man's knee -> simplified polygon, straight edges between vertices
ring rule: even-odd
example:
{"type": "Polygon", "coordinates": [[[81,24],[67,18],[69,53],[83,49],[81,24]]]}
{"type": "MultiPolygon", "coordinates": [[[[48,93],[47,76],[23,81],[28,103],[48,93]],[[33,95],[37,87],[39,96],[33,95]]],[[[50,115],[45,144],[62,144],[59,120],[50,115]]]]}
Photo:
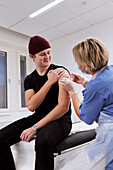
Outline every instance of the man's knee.
{"type": "Polygon", "coordinates": [[[47,133],[42,133],[44,132],[40,130],[40,131],[37,135],[35,143],[35,150],[38,150],[40,148],[44,149],[45,148],[51,148],[52,150],[53,146],[52,141],[52,138],[49,137],[47,133]]]}

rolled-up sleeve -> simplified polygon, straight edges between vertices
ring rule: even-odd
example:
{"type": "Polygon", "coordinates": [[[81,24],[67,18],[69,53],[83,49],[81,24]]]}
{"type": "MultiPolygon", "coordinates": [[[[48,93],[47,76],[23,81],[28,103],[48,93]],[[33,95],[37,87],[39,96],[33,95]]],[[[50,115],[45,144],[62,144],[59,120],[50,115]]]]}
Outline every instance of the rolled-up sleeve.
{"type": "Polygon", "coordinates": [[[83,92],[84,99],[83,100],[79,108],[79,110],[80,118],[86,123],[90,125],[91,124],[95,121],[103,107],[104,103],[104,99],[101,93],[97,90],[94,91],[94,88],[93,90],[89,89],[85,89],[83,92]]]}
{"type": "Polygon", "coordinates": [[[24,89],[25,91],[31,89],[33,89],[31,81],[29,76],[27,76],[24,81],[24,89]]]}

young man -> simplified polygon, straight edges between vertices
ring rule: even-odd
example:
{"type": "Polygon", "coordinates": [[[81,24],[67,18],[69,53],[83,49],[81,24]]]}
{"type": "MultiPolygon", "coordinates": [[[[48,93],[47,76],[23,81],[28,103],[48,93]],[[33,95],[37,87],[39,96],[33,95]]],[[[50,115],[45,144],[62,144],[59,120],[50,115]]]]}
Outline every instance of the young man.
{"type": "Polygon", "coordinates": [[[35,147],[36,155],[35,166],[35,170],[54,170],[54,156],[53,156],[55,145],[60,141],[66,137],[69,133],[71,129],[71,116],[70,99],[65,89],[59,84],[59,80],[63,77],[69,77],[69,73],[64,69],[59,66],[50,63],[51,61],[51,49],[50,45],[48,41],[42,37],[38,36],[35,36],[30,39],[29,44],[29,55],[35,63],[36,68],[31,74],[26,77],[24,85],[25,87],[25,97],[27,106],[30,111],[34,112],[34,114],[26,118],[19,120],[4,128],[0,132],[0,164],[1,170],[15,170],[14,162],[10,148],[10,146],[22,140],[28,142],[36,134],[35,147]]]}

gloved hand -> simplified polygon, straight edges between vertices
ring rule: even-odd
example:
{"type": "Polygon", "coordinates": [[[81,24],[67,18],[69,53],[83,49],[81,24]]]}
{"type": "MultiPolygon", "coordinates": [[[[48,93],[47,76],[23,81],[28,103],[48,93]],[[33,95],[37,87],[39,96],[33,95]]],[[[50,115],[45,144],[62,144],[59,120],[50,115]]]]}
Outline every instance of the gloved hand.
{"type": "Polygon", "coordinates": [[[61,84],[68,93],[69,93],[69,97],[70,97],[75,93],[77,93],[76,90],[75,90],[72,82],[69,78],[63,77],[60,81],[60,86],[61,84]]]}
{"type": "Polygon", "coordinates": [[[88,82],[88,79],[84,77],[81,75],[72,73],[71,75],[72,81],[82,85],[84,86],[85,83],[88,82]]]}

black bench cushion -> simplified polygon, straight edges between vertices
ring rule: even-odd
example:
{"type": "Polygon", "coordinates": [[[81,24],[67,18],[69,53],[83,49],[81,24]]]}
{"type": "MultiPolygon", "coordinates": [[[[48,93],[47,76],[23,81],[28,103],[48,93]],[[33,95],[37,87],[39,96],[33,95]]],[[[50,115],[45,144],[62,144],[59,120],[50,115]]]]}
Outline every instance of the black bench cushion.
{"type": "Polygon", "coordinates": [[[94,139],[96,135],[96,133],[94,129],[92,129],[90,130],[83,131],[77,132],[75,133],[70,135],[63,140],[64,141],[59,142],[55,148],[55,153],[59,153],[60,155],[61,151],[77,146],[90,141],[94,139]]]}

